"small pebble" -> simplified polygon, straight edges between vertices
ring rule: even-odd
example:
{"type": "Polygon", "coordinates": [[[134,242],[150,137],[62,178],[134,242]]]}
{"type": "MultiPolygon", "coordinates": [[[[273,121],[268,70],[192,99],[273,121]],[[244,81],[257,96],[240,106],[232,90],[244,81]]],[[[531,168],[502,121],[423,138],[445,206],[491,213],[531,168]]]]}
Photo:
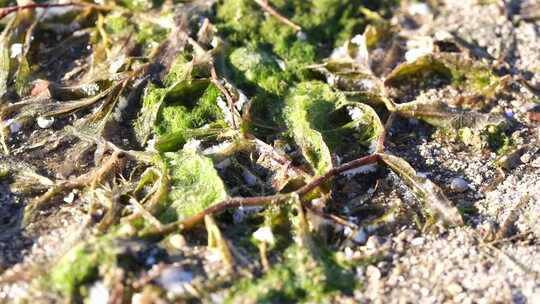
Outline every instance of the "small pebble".
{"type": "Polygon", "coordinates": [[[48,128],[52,126],[54,122],[54,118],[53,117],[47,118],[41,116],[37,118],[37,123],[40,128],[44,129],[48,128]]]}
{"type": "Polygon", "coordinates": [[[366,270],[366,274],[369,279],[372,280],[379,280],[381,277],[382,276],[380,271],[376,266],[370,265],[369,265],[366,270]]]}
{"type": "Polygon", "coordinates": [[[416,230],[412,229],[406,229],[399,233],[399,234],[397,238],[399,240],[405,241],[409,241],[413,239],[416,236],[417,232],[416,230]]]}
{"type": "Polygon", "coordinates": [[[253,233],[253,238],[257,240],[258,241],[270,244],[274,244],[275,243],[275,239],[272,231],[270,227],[261,227],[253,233]]]}
{"type": "Polygon", "coordinates": [[[177,249],[181,249],[185,247],[186,243],[186,241],[184,237],[182,235],[178,234],[175,234],[169,237],[169,244],[175,248],[177,249]]]}
{"type": "Polygon", "coordinates": [[[529,153],[524,153],[520,158],[521,162],[526,163],[530,162],[530,161],[532,157],[533,156],[529,153]]]}
{"type": "Polygon", "coordinates": [[[540,158],[537,158],[535,161],[531,162],[531,166],[536,168],[540,168],[540,158]]]}
{"type": "Polygon", "coordinates": [[[89,303],[101,304],[105,304],[109,302],[109,292],[106,286],[100,280],[90,287],[89,292],[88,299],[89,303]]]}
{"type": "Polygon", "coordinates": [[[380,249],[384,243],[384,239],[378,236],[370,236],[366,243],[366,247],[368,250],[373,251],[380,249]]]}
{"type": "Polygon", "coordinates": [[[456,192],[464,192],[469,189],[469,185],[467,181],[466,181],[462,178],[454,178],[451,180],[450,187],[451,189],[456,192]]]}
{"type": "Polygon", "coordinates": [[[74,192],[70,192],[67,196],[65,196],[63,200],[65,200],[63,201],[67,203],[71,203],[73,202],[75,198],[75,194],[74,192]]]}
{"type": "Polygon", "coordinates": [[[185,285],[193,280],[193,273],[186,271],[180,266],[173,266],[165,269],[156,280],[158,284],[168,292],[170,292],[175,295],[180,295],[186,292],[185,285]]]}
{"type": "Polygon", "coordinates": [[[456,296],[460,294],[463,290],[462,286],[459,284],[454,282],[454,283],[449,284],[447,288],[448,291],[451,295],[456,296]]]}
{"type": "Polygon", "coordinates": [[[367,240],[368,236],[367,231],[366,233],[365,229],[361,228],[356,233],[353,238],[353,241],[358,244],[365,244],[367,240]]]}
{"type": "Polygon", "coordinates": [[[412,239],[410,243],[411,243],[412,246],[419,246],[423,245],[425,241],[424,238],[420,237],[412,239]]]}

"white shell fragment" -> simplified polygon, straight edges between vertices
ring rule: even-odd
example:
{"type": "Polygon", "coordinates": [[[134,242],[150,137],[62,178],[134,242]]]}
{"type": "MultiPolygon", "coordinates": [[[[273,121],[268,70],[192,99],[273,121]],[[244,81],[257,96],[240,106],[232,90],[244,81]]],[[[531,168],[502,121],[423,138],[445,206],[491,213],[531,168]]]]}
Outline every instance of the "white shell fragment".
{"type": "Polygon", "coordinates": [[[258,241],[270,244],[274,244],[275,240],[273,233],[270,227],[261,227],[253,233],[253,237],[258,241]]]}
{"type": "Polygon", "coordinates": [[[37,118],[37,123],[40,128],[44,129],[49,128],[53,125],[54,121],[54,117],[47,118],[41,116],[37,118]]]}
{"type": "Polygon", "coordinates": [[[10,52],[10,56],[11,58],[15,58],[22,54],[23,46],[21,43],[15,43],[11,45],[10,52]]]}
{"type": "Polygon", "coordinates": [[[65,201],[63,202],[69,203],[73,203],[73,202],[75,198],[75,194],[74,192],[70,192],[67,196],[65,196],[63,200],[65,201]]]}
{"type": "Polygon", "coordinates": [[[414,15],[426,15],[430,14],[431,11],[429,7],[426,3],[416,3],[409,5],[408,10],[409,14],[414,15]]]}

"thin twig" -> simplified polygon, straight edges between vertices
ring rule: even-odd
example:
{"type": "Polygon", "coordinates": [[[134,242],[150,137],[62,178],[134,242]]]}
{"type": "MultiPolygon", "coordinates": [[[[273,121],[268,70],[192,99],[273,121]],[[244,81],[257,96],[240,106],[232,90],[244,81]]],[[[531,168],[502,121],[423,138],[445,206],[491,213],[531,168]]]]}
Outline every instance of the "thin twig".
{"type": "Polygon", "coordinates": [[[309,183],[295,192],[300,196],[304,196],[325,182],[331,178],[349,170],[357,168],[365,165],[374,163],[379,161],[380,157],[379,154],[370,154],[372,155],[365,156],[346,163],[339,166],[331,169],[321,176],[313,180],[309,183]]]}
{"type": "Polygon", "coordinates": [[[384,152],[384,147],[386,136],[388,133],[395,119],[396,112],[390,112],[389,116],[379,137],[377,143],[376,152],[380,153],[384,152]]]}
{"type": "Polygon", "coordinates": [[[25,5],[17,6],[13,6],[0,9],[0,20],[8,15],[19,11],[26,10],[30,10],[38,8],[43,8],[48,9],[46,8],[63,7],[73,6],[82,7],[90,7],[95,8],[106,9],[101,6],[88,3],[76,3],[34,3],[25,5]]]}
{"type": "Polygon", "coordinates": [[[268,13],[276,18],[281,22],[289,26],[295,30],[296,32],[300,32],[302,30],[301,27],[282,15],[273,8],[264,0],[255,0],[256,3],[264,10],[268,13]]]}
{"type": "Polygon", "coordinates": [[[191,217],[166,225],[159,231],[148,231],[144,233],[143,237],[157,237],[168,234],[178,229],[183,230],[188,230],[192,228],[203,220],[205,216],[217,214],[229,209],[246,206],[261,206],[273,203],[281,203],[295,196],[302,197],[308,194],[313,190],[330,179],[346,171],[377,162],[380,158],[379,154],[371,154],[341,165],[328,171],[323,175],[315,179],[296,191],[288,194],[279,194],[267,196],[249,197],[235,197],[227,199],[210,207],[191,217]]]}

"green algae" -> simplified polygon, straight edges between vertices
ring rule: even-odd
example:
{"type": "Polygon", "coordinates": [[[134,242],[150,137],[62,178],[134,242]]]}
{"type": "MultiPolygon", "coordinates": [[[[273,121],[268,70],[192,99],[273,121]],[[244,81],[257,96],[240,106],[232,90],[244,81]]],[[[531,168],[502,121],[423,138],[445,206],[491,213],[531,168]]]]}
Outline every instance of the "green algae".
{"type": "Polygon", "coordinates": [[[308,303],[329,301],[340,293],[351,294],[357,286],[352,272],[338,264],[332,255],[327,249],[316,254],[298,245],[292,245],[283,252],[284,261],[276,265],[260,278],[255,280],[249,279],[241,280],[232,287],[226,303],[236,303],[240,301],[247,303],[280,303],[291,302],[308,303]]]}
{"type": "Polygon", "coordinates": [[[271,55],[263,51],[247,47],[243,47],[233,50],[229,56],[230,64],[237,73],[237,77],[234,79],[244,78],[246,81],[239,81],[238,85],[257,87],[270,94],[282,95],[287,87],[287,82],[276,60],[271,57],[271,55]]]}
{"type": "Polygon", "coordinates": [[[50,284],[52,288],[69,298],[75,297],[81,292],[80,287],[90,282],[98,277],[101,268],[113,267],[116,263],[116,256],[117,252],[111,238],[109,237],[100,237],[87,242],[81,242],[67,252],[53,267],[43,280],[43,284],[50,284]]]}
{"type": "Polygon", "coordinates": [[[189,217],[198,213],[218,202],[224,200],[227,196],[227,192],[224,184],[214,167],[211,159],[200,154],[196,151],[185,149],[178,152],[164,154],[170,176],[170,191],[168,195],[169,205],[160,217],[164,222],[168,222],[189,217]]]}

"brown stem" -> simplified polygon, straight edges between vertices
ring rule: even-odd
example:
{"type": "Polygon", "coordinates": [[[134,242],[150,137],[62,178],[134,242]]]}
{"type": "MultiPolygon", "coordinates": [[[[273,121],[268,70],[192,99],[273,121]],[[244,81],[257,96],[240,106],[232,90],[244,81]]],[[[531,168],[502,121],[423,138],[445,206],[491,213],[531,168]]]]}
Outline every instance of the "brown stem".
{"type": "Polygon", "coordinates": [[[378,154],[372,154],[354,160],[331,169],[321,176],[312,180],[312,181],[295,192],[301,197],[307,194],[331,178],[349,170],[357,168],[365,165],[374,163],[379,161],[380,157],[378,154]]]}
{"type": "Polygon", "coordinates": [[[391,112],[384,126],[384,128],[378,139],[376,151],[380,153],[384,152],[384,147],[386,136],[393,123],[395,119],[395,112],[391,112]]]}
{"type": "Polygon", "coordinates": [[[217,214],[229,209],[247,206],[261,206],[276,202],[280,203],[294,196],[303,197],[328,180],[346,171],[377,162],[380,158],[379,154],[371,154],[341,165],[328,171],[323,175],[314,179],[306,185],[296,191],[289,194],[279,194],[267,196],[249,197],[238,197],[230,198],[210,207],[191,217],[166,225],[160,230],[154,230],[145,232],[142,237],[157,237],[171,233],[178,229],[183,230],[187,230],[192,228],[203,220],[205,216],[217,214]]]}
{"type": "Polygon", "coordinates": [[[39,8],[43,8],[64,7],[73,6],[84,7],[103,8],[103,7],[96,5],[84,3],[35,3],[31,4],[17,6],[13,6],[0,9],[0,20],[10,14],[23,10],[29,10],[39,8]]]}
{"type": "Polygon", "coordinates": [[[302,31],[301,27],[282,15],[273,8],[264,0],[255,0],[256,3],[264,10],[268,13],[276,18],[281,22],[289,26],[295,30],[297,32],[302,31]]]}

